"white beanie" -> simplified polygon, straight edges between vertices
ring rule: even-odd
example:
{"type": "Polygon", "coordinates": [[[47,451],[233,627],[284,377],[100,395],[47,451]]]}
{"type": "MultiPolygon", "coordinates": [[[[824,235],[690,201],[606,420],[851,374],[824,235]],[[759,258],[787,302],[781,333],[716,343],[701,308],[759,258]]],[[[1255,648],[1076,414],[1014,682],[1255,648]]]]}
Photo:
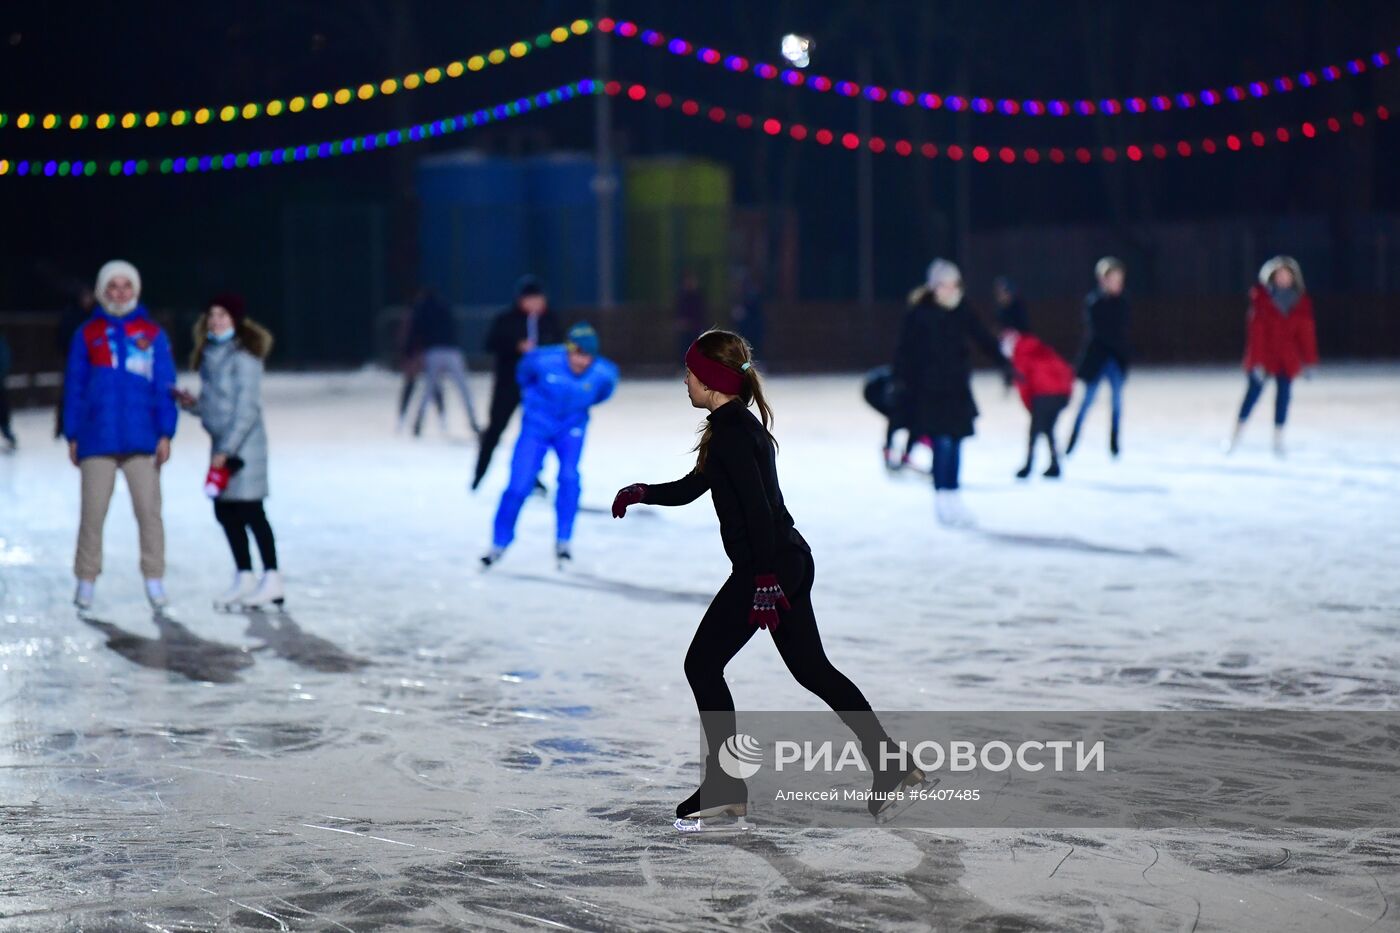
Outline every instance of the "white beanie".
{"type": "Polygon", "coordinates": [[[935,302],[946,310],[956,309],[962,302],[965,293],[959,268],[952,262],[938,257],[929,266],[926,274],[927,286],[934,296],[935,302]],[[956,286],[942,293],[938,290],[940,286],[956,286]]]}
{"type": "Polygon", "coordinates": [[[128,261],[118,259],[107,262],[100,268],[96,281],[95,296],[99,303],[112,314],[123,315],[134,309],[138,303],[141,290],[141,280],[138,270],[128,261]],[[105,290],[110,281],[117,277],[124,277],[130,280],[133,286],[134,294],[132,301],[120,307],[109,306],[105,298],[105,290]]]}
{"type": "Polygon", "coordinates": [[[926,279],[928,287],[932,289],[941,284],[954,284],[963,281],[959,268],[953,262],[940,258],[935,258],[927,268],[926,279]]]}

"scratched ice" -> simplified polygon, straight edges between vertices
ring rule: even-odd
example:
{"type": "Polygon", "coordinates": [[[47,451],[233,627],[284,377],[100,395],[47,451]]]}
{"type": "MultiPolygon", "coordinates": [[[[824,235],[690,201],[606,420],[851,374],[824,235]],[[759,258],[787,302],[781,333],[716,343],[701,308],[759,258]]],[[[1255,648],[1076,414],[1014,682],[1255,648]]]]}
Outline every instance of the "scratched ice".
{"type": "MultiPolygon", "coordinates": [[[[676,837],[666,816],[698,779],[696,724],[680,663],[695,622],[726,570],[707,503],[613,521],[600,512],[620,484],[680,476],[697,416],[685,406],[679,381],[629,383],[597,416],[584,460],[585,504],[575,541],[579,570],[563,577],[552,568],[550,508],[532,499],[507,561],[484,577],[476,568],[510,451],[503,449],[481,495],[466,493],[472,450],[458,412],[454,436],[395,437],[391,377],[368,373],[269,379],[275,519],[291,593],[287,617],[217,615],[206,608],[231,568],[200,486],[204,438],[187,421],[164,479],[174,622],[155,625],[141,602],[131,513],[120,490],[108,523],[106,567],[91,625],[68,607],[78,484],[41,411],[19,415],[21,454],[0,459],[0,931],[114,930],[627,929],[882,929],[1339,931],[1397,929],[1400,832],[782,830],[772,826],[740,841],[676,837]]],[[[1400,705],[1400,397],[1396,367],[1335,368],[1298,388],[1288,459],[1268,454],[1265,411],[1234,458],[1218,453],[1243,381],[1234,369],[1136,373],[1129,387],[1124,459],[1109,463],[1100,411],[1060,485],[1015,483],[1026,416],[992,381],[978,380],[982,432],[965,450],[966,499],[984,531],[939,530],[924,480],[886,478],[875,450],[881,428],[850,377],[774,380],[785,492],[818,562],[816,600],[829,652],[884,709],[1301,707],[1393,709],[1400,705]]],[[[738,702],[751,708],[813,708],[760,636],[728,670],[738,702]]]]}

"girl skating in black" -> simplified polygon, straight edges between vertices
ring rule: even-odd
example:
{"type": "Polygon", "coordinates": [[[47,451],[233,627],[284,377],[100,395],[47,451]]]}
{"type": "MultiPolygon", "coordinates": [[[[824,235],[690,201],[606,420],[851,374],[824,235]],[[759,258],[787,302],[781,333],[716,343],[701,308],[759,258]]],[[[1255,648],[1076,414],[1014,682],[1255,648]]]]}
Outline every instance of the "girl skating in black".
{"type": "Polygon", "coordinates": [[[718,517],[723,544],[734,568],[703,617],[687,653],[684,669],[702,716],[708,752],[702,786],[675,810],[679,820],[746,815],[747,791],[744,781],[728,776],[718,764],[718,750],[735,731],[735,705],[722,673],[726,665],[745,645],[757,628],[768,629],[787,667],[800,684],[824,700],[855,733],[875,775],[870,810],[876,817],[893,801],[879,797],[925,780],[921,771],[899,767],[895,758],[884,771],[880,744],[889,739],[862,693],[825,655],[810,599],[815,572],[811,553],[785,506],[776,471],[776,443],[768,429],[772,418],[747,342],[734,333],[713,329],[700,336],[687,350],[685,383],[692,406],[711,411],[697,447],[697,467],[678,481],[656,485],[633,484],[618,491],[611,512],[620,519],[631,504],[685,505],[709,490],[718,517]],[[756,405],[762,420],[748,410],[756,405]]]}

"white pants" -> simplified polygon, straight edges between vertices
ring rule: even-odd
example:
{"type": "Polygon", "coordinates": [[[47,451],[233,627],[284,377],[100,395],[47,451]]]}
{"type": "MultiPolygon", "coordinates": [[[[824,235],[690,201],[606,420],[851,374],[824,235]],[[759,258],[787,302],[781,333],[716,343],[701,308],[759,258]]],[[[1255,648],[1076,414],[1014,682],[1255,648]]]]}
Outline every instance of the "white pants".
{"type": "Polygon", "coordinates": [[[451,379],[461,394],[471,428],[477,435],[482,431],[474,408],[463,353],[459,349],[447,347],[427,349],[424,358],[423,383],[424,391],[420,399],[415,422],[421,424],[433,395],[441,390],[441,381],[445,375],[451,379]]]}

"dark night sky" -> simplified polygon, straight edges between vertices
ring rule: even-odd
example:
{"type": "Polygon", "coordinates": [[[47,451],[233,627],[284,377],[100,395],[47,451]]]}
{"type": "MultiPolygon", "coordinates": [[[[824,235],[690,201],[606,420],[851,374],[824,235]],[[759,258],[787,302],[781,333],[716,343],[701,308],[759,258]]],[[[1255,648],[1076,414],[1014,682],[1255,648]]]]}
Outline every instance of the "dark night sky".
{"type": "MultiPolygon", "coordinates": [[[[1093,97],[1196,89],[1296,71],[1400,46],[1400,3],[1310,0],[1215,2],[722,2],[683,4],[617,1],[609,14],[755,59],[776,60],[777,37],[789,30],[809,32],[819,41],[812,72],[855,78],[861,49],[870,49],[873,80],[888,87],[951,91],[963,70],[970,91],[992,97],[1093,97]]],[[[228,4],[6,4],[0,15],[0,110],[119,111],[280,97],[420,69],[527,37],[595,10],[590,2],[466,3],[443,0],[284,2],[228,4]]],[[[200,289],[231,267],[257,259],[258,208],[297,199],[407,201],[413,159],[432,150],[469,145],[514,152],[591,147],[591,105],[575,103],[451,139],[310,165],[196,178],[0,180],[6,232],[0,307],[52,305],[65,283],[131,241],[170,252],[194,269],[178,287],[200,289]]],[[[1241,215],[1400,209],[1400,189],[1389,166],[1400,156],[1400,118],[1377,128],[1235,156],[1130,166],[971,168],[974,230],[1056,223],[1110,223],[1241,215]]],[[[452,114],[592,74],[592,41],[575,39],[558,48],[429,89],[313,114],[195,128],[103,133],[0,130],[0,158],[132,157],[243,149],[334,138],[452,114]]],[[[624,153],[682,152],[720,159],[734,166],[737,203],[792,206],[815,231],[850,223],[855,174],[852,156],[617,102],[617,126],[624,153]]],[[[1385,104],[1400,110],[1400,63],[1379,72],[1253,103],[1111,119],[972,117],[970,140],[991,145],[1100,145],[1257,129],[1385,104]]],[[[688,62],[632,41],[614,40],[614,75],[727,106],[843,130],[856,128],[856,104],[688,62]]],[[[877,221],[882,230],[904,230],[924,254],[943,247],[956,172],[948,163],[882,157],[876,161],[877,221]]],[[[957,139],[954,117],[886,104],[873,107],[877,134],[945,143],[957,139]]]]}

